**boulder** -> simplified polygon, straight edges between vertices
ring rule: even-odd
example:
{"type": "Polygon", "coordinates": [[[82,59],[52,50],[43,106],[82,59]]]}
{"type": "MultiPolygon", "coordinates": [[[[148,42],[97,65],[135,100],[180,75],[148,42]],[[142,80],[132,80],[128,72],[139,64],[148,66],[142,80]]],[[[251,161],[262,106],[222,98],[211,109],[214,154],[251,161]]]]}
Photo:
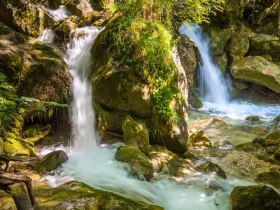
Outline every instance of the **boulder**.
{"type": "Polygon", "coordinates": [[[279,78],[280,71],[280,67],[270,62],[264,58],[259,56],[249,56],[244,58],[243,58],[236,62],[231,66],[231,72],[234,78],[258,84],[264,86],[277,93],[280,93],[280,76],[279,78]]]}
{"type": "Polygon", "coordinates": [[[275,190],[270,187],[266,186],[257,185],[255,186],[243,186],[235,187],[233,191],[230,196],[231,197],[232,205],[232,210],[245,210],[249,209],[260,210],[279,210],[280,208],[280,196],[275,190]]]}
{"type": "Polygon", "coordinates": [[[273,119],[272,124],[272,129],[276,131],[279,130],[280,130],[280,115],[278,116],[277,117],[273,119]]]}
{"type": "Polygon", "coordinates": [[[270,184],[276,188],[280,189],[280,172],[278,171],[272,171],[268,172],[262,173],[257,176],[255,180],[258,182],[261,182],[266,184],[270,184]]]}
{"type": "Polygon", "coordinates": [[[194,108],[198,109],[203,107],[203,104],[200,98],[198,93],[194,90],[190,90],[189,93],[188,102],[192,108],[194,108]]]}
{"type": "Polygon", "coordinates": [[[120,146],[117,151],[115,155],[116,160],[129,164],[131,170],[131,174],[136,177],[140,179],[144,178],[149,181],[153,176],[153,167],[148,158],[137,148],[130,146],[120,146]]]}
{"type": "Polygon", "coordinates": [[[226,48],[228,44],[231,37],[231,30],[229,29],[220,29],[213,27],[211,27],[210,29],[211,47],[212,51],[213,49],[213,54],[216,56],[220,56],[224,54],[226,52],[226,48]]]}
{"type": "Polygon", "coordinates": [[[280,41],[279,37],[275,36],[268,35],[264,34],[256,34],[255,36],[251,37],[250,42],[250,55],[260,56],[264,55],[268,55],[279,61],[280,59],[279,50],[280,52],[280,41]]]}
{"type": "Polygon", "coordinates": [[[222,168],[218,165],[209,161],[207,161],[203,163],[197,167],[196,166],[196,170],[209,174],[214,174],[219,176],[225,179],[228,177],[226,175],[222,168]]]}
{"type": "Polygon", "coordinates": [[[129,116],[126,116],[122,123],[123,138],[123,142],[127,145],[130,145],[138,147],[142,152],[147,153],[149,144],[149,132],[145,123],[145,122],[138,120],[136,120],[129,116]]]}
{"type": "Polygon", "coordinates": [[[193,146],[194,147],[214,147],[214,145],[204,132],[205,131],[201,130],[196,133],[192,134],[189,139],[189,145],[193,146]]]}
{"type": "Polygon", "coordinates": [[[52,152],[43,157],[41,160],[34,165],[34,170],[40,173],[44,174],[52,171],[58,168],[59,167],[68,160],[68,156],[67,155],[64,151],[60,150],[59,150],[52,152]]]}
{"type": "Polygon", "coordinates": [[[4,72],[8,77],[9,81],[15,86],[16,92],[18,95],[30,97],[39,99],[43,101],[47,101],[60,102],[66,95],[67,97],[70,84],[70,77],[68,72],[66,63],[64,61],[62,53],[58,49],[40,42],[33,38],[27,37],[14,31],[10,28],[0,22],[0,71],[4,72]]]}
{"type": "Polygon", "coordinates": [[[250,124],[254,124],[262,122],[261,121],[261,120],[259,116],[251,115],[252,116],[247,116],[245,119],[246,122],[250,124]]]}
{"type": "Polygon", "coordinates": [[[47,24],[44,11],[38,6],[34,4],[33,4],[28,0],[1,0],[0,5],[0,20],[10,27],[19,32],[21,32],[27,35],[35,37],[38,37],[43,30],[47,24]]]}

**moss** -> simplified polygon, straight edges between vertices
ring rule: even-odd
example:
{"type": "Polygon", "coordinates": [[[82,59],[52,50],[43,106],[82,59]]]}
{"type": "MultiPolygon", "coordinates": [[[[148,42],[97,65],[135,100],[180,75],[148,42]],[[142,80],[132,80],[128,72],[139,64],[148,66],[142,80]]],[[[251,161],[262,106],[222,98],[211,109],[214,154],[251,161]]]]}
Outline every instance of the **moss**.
{"type": "Polygon", "coordinates": [[[209,139],[203,131],[202,130],[198,132],[191,135],[189,139],[189,144],[191,144],[193,146],[201,146],[210,147],[214,147],[214,145],[209,139]]]}
{"type": "Polygon", "coordinates": [[[119,147],[116,153],[115,158],[119,161],[126,163],[128,163],[130,166],[132,175],[137,177],[140,178],[144,176],[147,180],[150,180],[152,178],[153,174],[153,169],[152,165],[147,158],[144,153],[143,153],[138,149],[134,147],[130,146],[123,146],[119,147]]]}
{"type": "Polygon", "coordinates": [[[42,139],[50,133],[51,129],[51,125],[48,125],[44,126],[39,124],[35,124],[29,127],[24,131],[24,135],[26,140],[31,142],[33,143],[37,142],[42,139]]]}
{"type": "Polygon", "coordinates": [[[36,155],[33,148],[19,141],[15,140],[14,136],[15,135],[10,133],[8,136],[5,137],[4,147],[4,151],[5,155],[10,156],[36,156],[36,155]],[[10,135],[13,137],[8,137],[10,135]]]}

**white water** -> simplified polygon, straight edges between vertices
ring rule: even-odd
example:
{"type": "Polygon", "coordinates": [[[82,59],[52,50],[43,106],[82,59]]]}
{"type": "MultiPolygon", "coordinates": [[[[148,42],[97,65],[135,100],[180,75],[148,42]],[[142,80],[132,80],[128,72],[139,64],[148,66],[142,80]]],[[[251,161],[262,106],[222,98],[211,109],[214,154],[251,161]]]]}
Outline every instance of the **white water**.
{"type": "Polygon", "coordinates": [[[237,120],[244,120],[247,116],[254,115],[260,116],[263,121],[270,121],[274,118],[280,114],[280,104],[276,105],[258,105],[245,102],[235,101],[230,101],[229,90],[229,85],[225,78],[221,74],[220,69],[215,65],[211,56],[211,52],[209,48],[209,39],[203,35],[203,32],[199,26],[194,24],[192,24],[187,26],[183,25],[180,27],[179,32],[184,35],[188,36],[197,46],[200,53],[201,59],[200,67],[199,71],[200,75],[200,85],[199,83],[200,92],[203,102],[203,107],[201,110],[209,113],[226,117],[237,120]]]}
{"type": "Polygon", "coordinates": [[[72,88],[73,96],[72,108],[73,140],[70,150],[68,150],[69,160],[63,166],[61,173],[56,176],[52,176],[45,177],[53,187],[71,180],[78,180],[97,188],[111,191],[136,200],[152,203],[163,207],[167,210],[185,210],[189,209],[206,210],[225,210],[230,209],[229,199],[228,195],[233,187],[223,180],[214,176],[206,176],[201,174],[196,176],[178,180],[156,176],[155,180],[151,182],[141,181],[130,176],[127,165],[116,161],[114,157],[116,150],[119,145],[99,145],[99,139],[98,134],[95,128],[94,113],[92,106],[92,95],[89,81],[90,69],[90,49],[94,41],[100,30],[93,27],[78,29],[71,34],[72,40],[69,44],[67,52],[67,60],[73,80],[72,88]],[[221,189],[212,193],[208,187],[210,183],[221,189]]]}
{"type": "Polygon", "coordinates": [[[39,36],[37,39],[42,42],[45,43],[52,43],[54,39],[54,35],[55,36],[53,31],[50,29],[45,29],[43,32],[42,36],[39,36]]]}
{"type": "Polygon", "coordinates": [[[65,19],[69,16],[69,13],[64,5],[60,5],[62,6],[59,6],[59,8],[55,10],[47,9],[49,8],[43,7],[44,11],[45,10],[52,16],[55,21],[59,21],[65,19]]]}

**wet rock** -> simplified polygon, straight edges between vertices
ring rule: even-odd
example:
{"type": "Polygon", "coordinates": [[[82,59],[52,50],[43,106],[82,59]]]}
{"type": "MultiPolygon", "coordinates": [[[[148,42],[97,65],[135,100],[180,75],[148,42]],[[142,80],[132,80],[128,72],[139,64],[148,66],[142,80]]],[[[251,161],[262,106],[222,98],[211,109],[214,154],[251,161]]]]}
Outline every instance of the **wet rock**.
{"type": "Polygon", "coordinates": [[[255,116],[251,115],[253,116],[249,116],[245,118],[245,121],[250,124],[255,124],[261,122],[261,120],[259,116],[255,116]]]}
{"type": "Polygon", "coordinates": [[[231,30],[229,29],[221,29],[213,27],[211,27],[210,31],[211,43],[212,49],[215,56],[220,56],[224,54],[226,50],[226,48],[231,36],[231,30]]]}
{"type": "Polygon", "coordinates": [[[64,151],[60,150],[49,153],[45,156],[38,162],[34,165],[34,170],[35,170],[40,173],[44,174],[45,173],[50,172],[58,168],[59,167],[68,160],[68,156],[67,155],[64,151]]]}
{"type": "Polygon", "coordinates": [[[272,90],[277,93],[280,93],[280,80],[278,76],[280,72],[280,67],[270,62],[264,58],[259,56],[248,56],[234,63],[231,68],[231,72],[234,78],[258,84],[266,87],[272,90]]]}
{"type": "Polygon", "coordinates": [[[190,90],[189,93],[188,101],[190,105],[192,108],[196,108],[198,109],[203,107],[203,104],[200,98],[199,99],[199,95],[196,91],[195,93],[195,90],[190,90]]]}
{"type": "Polygon", "coordinates": [[[34,125],[27,127],[25,131],[24,132],[24,136],[26,140],[30,142],[35,143],[47,136],[50,133],[51,129],[51,125],[47,125],[45,126],[38,124],[34,124],[34,125]]]}
{"type": "Polygon", "coordinates": [[[277,117],[273,119],[272,124],[272,129],[276,131],[279,130],[280,130],[280,115],[278,116],[277,117]]]}
{"type": "Polygon", "coordinates": [[[279,148],[275,151],[274,156],[275,159],[280,161],[280,147],[277,147],[279,148]]]}
{"type": "Polygon", "coordinates": [[[280,208],[280,195],[273,189],[269,187],[264,185],[265,186],[256,185],[258,186],[245,186],[235,187],[233,191],[230,196],[232,201],[232,210],[245,210],[249,209],[260,210],[279,210],[280,208]]]}
{"type": "Polygon", "coordinates": [[[143,176],[146,180],[150,180],[153,176],[153,168],[151,163],[150,163],[148,158],[137,148],[130,146],[122,146],[120,147],[119,147],[115,155],[116,160],[129,164],[131,171],[132,175],[135,176],[141,180],[143,176]]]}
{"type": "Polygon", "coordinates": [[[258,182],[261,182],[266,184],[270,184],[275,187],[279,189],[280,189],[280,172],[276,171],[269,171],[271,172],[267,172],[259,174],[256,178],[257,183],[258,182]]]}
{"type": "Polygon", "coordinates": [[[209,174],[213,174],[213,173],[225,179],[228,177],[226,175],[222,168],[218,165],[209,161],[206,162],[202,164],[197,167],[196,166],[196,170],[209,174]]]}
{"type": "Polygon", "coordinates": [[[33,191],[35,191],[36,202],[37,201],[40,209],[45,210],[51,209],[56,210],[60,210],[75,209],[79,210],[90,209],[119,210],[132,210],[136,209],[143,210],[163,210],[162,208],[157,206],[141,202],[136,201],[110,192],[95,189],[83,183],[74,181],[76,182],[70,182],[56,188],[37,188],[33,191]]]}
{"type": "Polygon", "coordinates": [[[126,116],[122,124],[123,137],[124,139],[123,140],[125,144],[135,146],[139,148],[142,152],[146,153],[148,152],[149,142],[149,132],[144,122],[139,120],[135,120],[131,117],[130,116],[126,116]]]}
{"type": "Polygon", "coordinates": [[[277,131],[273,132],[266,137],[267,138],[261,139],[258,141],[257,141],[260,145],[264,147],[275,146],[280,146],[280,131],[277,131]]]}
{"type": "Polygon", "coordinates": [[[192,134],[189,139],[188,144],[194,147],[210,147],[208,148],[214,147],[214,145],[207,136],[204,132],[205,131],[201,130],[196,133],[192,134]]]}

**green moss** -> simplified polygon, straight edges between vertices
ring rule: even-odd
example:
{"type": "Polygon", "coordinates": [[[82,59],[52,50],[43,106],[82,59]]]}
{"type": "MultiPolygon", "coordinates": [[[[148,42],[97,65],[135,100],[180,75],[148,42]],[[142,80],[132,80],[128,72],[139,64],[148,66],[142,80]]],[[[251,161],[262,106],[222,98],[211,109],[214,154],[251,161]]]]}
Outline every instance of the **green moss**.
{"type": "Polygon", "coordinates": [[[10,156],[36,156],[35,152],[34,152],[33,148],[19,141],[15,140],[14,136],[15,138],[14,134],[10,133],[9,132],[5,138],[4,145],[4,151],[5,155],[10,156]],[[10,135],[11,137],[9,137],[10,135]]]}
{"type": "Polygon", "coordinates": [[[37,142],[42,139],[50,133],[51,129],[51,125],[48,125],[44,126],[39,124],[35,124],[29,127],[24,131],[24,135],[26,140],[31,142],[33,143],[37,142]]]}

